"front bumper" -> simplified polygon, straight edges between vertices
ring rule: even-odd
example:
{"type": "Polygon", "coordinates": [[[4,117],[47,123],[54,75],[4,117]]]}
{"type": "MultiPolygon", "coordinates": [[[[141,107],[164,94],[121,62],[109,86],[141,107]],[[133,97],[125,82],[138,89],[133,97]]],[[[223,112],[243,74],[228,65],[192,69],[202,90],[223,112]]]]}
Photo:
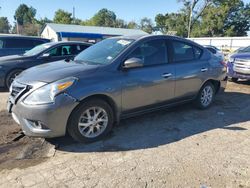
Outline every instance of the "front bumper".
{"type": "Polygon", "coordinates": [[[245,79],[250,80],[250,69],[244,69],[246,68],[238,69],[240,68],[234,69],[234,67],[233,63],[229,62],[227,64],[227,73],[229,77],[236,78],[245,79]]]}
{"type": "Polygon", "coordinates": [[[19,99],[17,103],[13,105],[11,100],[8,101],[8,108],[12,114],[13,119],[19,124],[20,124],[25,135],[29,136],[49,138],[63,136],[65,135],[68,120],[71,113],[78,103],[73,98],[66,94],[59,94],[55,99],[55,104],[39,105],[27,105],[22,102],[23,98],[19,99]]]}

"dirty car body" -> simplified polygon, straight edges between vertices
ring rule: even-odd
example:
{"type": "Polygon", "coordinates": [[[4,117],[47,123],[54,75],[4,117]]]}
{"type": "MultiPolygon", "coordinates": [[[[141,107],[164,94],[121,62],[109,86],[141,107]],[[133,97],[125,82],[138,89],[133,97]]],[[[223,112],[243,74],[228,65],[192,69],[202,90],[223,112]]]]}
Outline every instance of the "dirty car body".
{"type": "MultiPolygon", "coordinates": [[[[34,67],[25,71],[18,76],[12,85],[8,105],[8,109],[17,123],[21,125],[25,134],[30,136],[47,137],[56,137],[65,135],[71,123],[73,115],[85,106],[89,105],[88,101],[102,101],[112,109],[111,116],[106,116],[112,119],[112,124],[117,123],[121,119],[152,111],[195,100],[201,88],[207,83],[213,83],[216,93],[220,90],[224,90],[226,83],[226,68],[220,63],[220,59],[214,56],[203,47],[191,41],[177,37],[160,35],[147,35],[145,36],[138,36],[118,37],[107,39],[94,45],[78,55],[74,61],[68,62],[63,61],[34,67]],[[47,103],[45,99],[48,94],[51,101],[47,103]],[[63,88],[61,92],[53,92],[59,89],[59,85],[63,88]],[[45,102],[37,103],[38,99],[45,102]],[[87,61],[92,58],[93,61],[87,61]]],[[[100,126],[91,130],[99,130],[100,126]]],[[[104,110],[106,105],[100,105],[104,110]]],[[[98,125],[97,121],[91,120],[93,122],[98,125]]],[[[107,113],[102,110],[103,115],[107,113]]],[[[91,107],[96,108],[96,104],[91,107]]]]}

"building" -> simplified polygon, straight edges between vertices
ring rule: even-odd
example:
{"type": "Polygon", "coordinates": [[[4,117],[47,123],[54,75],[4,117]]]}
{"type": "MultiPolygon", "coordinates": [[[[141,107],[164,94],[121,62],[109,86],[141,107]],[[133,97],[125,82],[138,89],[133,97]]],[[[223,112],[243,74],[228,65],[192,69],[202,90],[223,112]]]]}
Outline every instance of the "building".
{"type": "Polygon", "coordinates": [[[115,28],[107,27],[88,26],[74,25],[61,24],[47,23],[43,28],[41,32],[41,37],[50,39],[53,41],[78,41],[93,42],[97,42],[104,39],[115,36],[130,35],[139,35],[148,34],[142,30],[134,29],[115,28]]]}

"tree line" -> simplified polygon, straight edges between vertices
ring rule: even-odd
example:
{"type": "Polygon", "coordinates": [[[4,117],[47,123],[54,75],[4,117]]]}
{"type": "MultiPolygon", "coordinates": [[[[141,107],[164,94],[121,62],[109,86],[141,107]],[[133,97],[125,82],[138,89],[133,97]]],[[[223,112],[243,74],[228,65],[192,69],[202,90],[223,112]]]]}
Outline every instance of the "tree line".
{"type": "Polygon", "coordinates": [[[39,35],[40,31],[44,24],[49,23],[71,24],[89,26],[98,26],[122,28],[137,29],[142,29],[148,33],[152,33],[156,31],[166,34],[172,34],[184,37],[201,37],[224,36],[246,36],[250,28],[250,3],[246,4],[241,0],[178,0],[179,3],[182,3],[182,7],[179,11],[175,13],[157,14],[155,17],[155,22],[149,18],[145,17],[138,22],[132,21],[127,22],[120,18],[118,18],[114,12],[105,8],[100,10],[89,19],[85,20],[73,17],[72,13],[59,9],[55,13],[54,17],[52,20],[46,17],[41,19],[36,19],[36,14],[37,10],[33,7],[29,7],[25,4],[21,4],[16,10],[14,15],[15,23],[12,27],[7,18],[8,17],[0,17],[0,33],[16,33],[26,35],[39,35]]]}

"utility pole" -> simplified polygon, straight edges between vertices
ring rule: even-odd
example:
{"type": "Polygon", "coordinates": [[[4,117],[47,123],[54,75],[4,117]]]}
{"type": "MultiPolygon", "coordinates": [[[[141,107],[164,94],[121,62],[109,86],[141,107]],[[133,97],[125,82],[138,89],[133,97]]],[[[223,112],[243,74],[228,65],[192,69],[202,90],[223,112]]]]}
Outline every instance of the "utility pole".
{"type": "Polygon", "coordinates": [[[73,23],[75,23],[75,7],[73,5],[73,23]]]}

